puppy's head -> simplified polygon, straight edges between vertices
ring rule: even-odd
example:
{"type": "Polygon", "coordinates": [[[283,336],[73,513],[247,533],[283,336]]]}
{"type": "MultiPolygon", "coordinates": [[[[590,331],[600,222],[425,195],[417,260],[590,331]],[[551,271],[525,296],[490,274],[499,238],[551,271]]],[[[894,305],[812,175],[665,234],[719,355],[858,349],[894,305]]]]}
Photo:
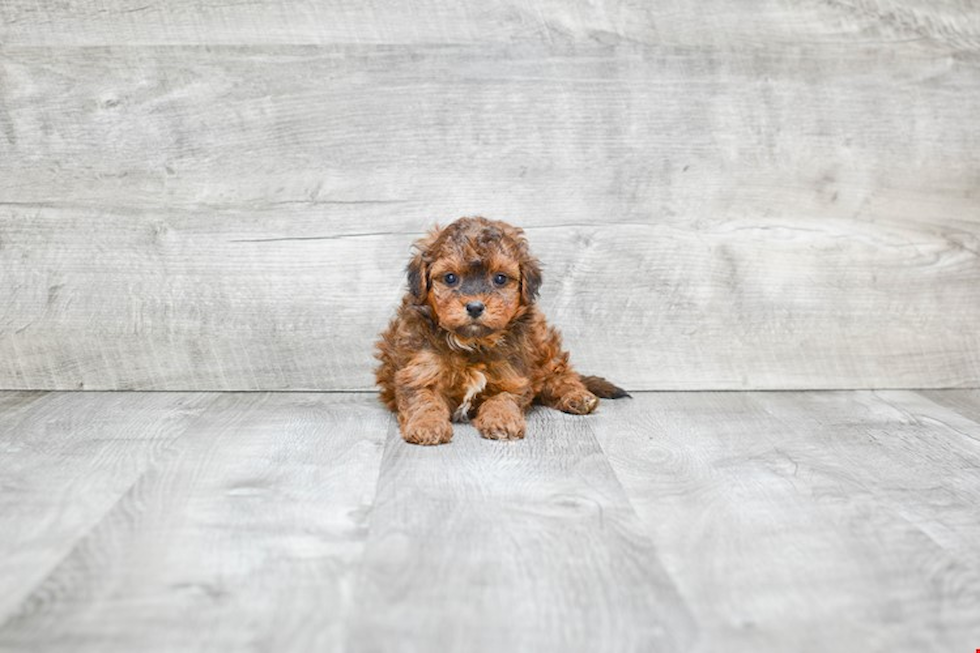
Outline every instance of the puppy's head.
{"type": "Polygon", "coordinates": [[[408,266],[409,288],[417,304],[428,306],[439,326],[457,338],[481,340],[502,332],[534,302],[541,282],[540,264],[530,253],[522,230],[500,221],[492,221],[477,216],[460,219],[442,229],[438,227],[414,244],[414,254],[408,266]]]}

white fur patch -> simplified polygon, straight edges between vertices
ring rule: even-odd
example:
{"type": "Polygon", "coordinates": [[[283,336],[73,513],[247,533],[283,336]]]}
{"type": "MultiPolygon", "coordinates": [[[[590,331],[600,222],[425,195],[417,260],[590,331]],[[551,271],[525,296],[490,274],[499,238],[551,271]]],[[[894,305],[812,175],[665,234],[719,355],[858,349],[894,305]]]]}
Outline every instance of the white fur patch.
{"type": "Polygon", "coordinates": [[[459,338],[455,333],[447,333],[447,341],[450,347],[458,351],[464,350],[467,351],[472,351],[473,349],[472,345],[463,342],[459,338]]]}
{"type": "Polygon", "coordinates": [[[463,400],[454,413],[452,421],[461,422],[467,419],[473,400],[478,394],[484,390],[487,381],[486,377],[481,371],[475,370],[470,370],[470,376],[466,388],[466,392],[463,400]]]}

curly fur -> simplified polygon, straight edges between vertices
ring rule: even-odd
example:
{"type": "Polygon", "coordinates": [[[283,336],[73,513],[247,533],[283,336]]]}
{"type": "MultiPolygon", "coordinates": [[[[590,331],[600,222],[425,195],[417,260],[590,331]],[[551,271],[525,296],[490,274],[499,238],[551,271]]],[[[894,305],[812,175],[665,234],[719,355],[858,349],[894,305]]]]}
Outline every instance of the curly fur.
{"type": "Polygon", "coordinates": [[[503,222],[474,217],[462,218],[444,228],[437,227],[415,243],[407,271],[409,288],[394,318],[378,340],[376,377],[383,403],[397,413],[403,439],[414,444],[441,444],[452,438],[451,420],[471,419],[483,437],[494,439],[524,438],[526,410],[535,402],[573,414],[593,413],[601,398],[627,397],[626,391],[599,377],[578,375],[570,364],[559,333],[549,325],[534,303],[542,280],[540,264],[530,253],[522,230],[503,222]],[[482,312],[474,317],[472,303],[482,303],[482,312]]]}

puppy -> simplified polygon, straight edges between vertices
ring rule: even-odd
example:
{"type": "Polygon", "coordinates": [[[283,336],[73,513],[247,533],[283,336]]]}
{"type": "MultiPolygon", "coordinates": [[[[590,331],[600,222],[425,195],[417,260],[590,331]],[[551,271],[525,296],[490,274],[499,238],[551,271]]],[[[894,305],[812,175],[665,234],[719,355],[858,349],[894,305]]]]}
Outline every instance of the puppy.
{"type": "Polygon", "coordinates": [[[581,376],[572,369],[558,332],[548,324],[534,304],[542,278],[539,262],[531,255],[522,230],[506,223],[467,216],[442,229],[436,228],[417,242],[407,268],[409,289],[395,316],[377,343],[379,366],[375,372],[382,400],[398,417],[401,433],[408,443],[432,445],[450,442],[453,432],[451,421],[470,420],[484,438],[505,440],[525,437],[525,413],[534,401],[574,415],[594,412],[600,399],[629,396],[625,391],[600,377],[581,376]]]}

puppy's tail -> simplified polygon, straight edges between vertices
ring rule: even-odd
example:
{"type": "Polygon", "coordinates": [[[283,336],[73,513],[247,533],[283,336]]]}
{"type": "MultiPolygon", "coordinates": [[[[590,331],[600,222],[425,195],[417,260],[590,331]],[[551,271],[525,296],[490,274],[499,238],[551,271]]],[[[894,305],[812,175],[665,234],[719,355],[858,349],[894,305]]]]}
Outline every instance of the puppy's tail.
{"type": "Polygon", "coordinates": [[[598,397],[608,399],[617,399],[632,396],[623,389],[601,377],[593,376],[579,375],[579,377],[588,390],[598,397]]]}

